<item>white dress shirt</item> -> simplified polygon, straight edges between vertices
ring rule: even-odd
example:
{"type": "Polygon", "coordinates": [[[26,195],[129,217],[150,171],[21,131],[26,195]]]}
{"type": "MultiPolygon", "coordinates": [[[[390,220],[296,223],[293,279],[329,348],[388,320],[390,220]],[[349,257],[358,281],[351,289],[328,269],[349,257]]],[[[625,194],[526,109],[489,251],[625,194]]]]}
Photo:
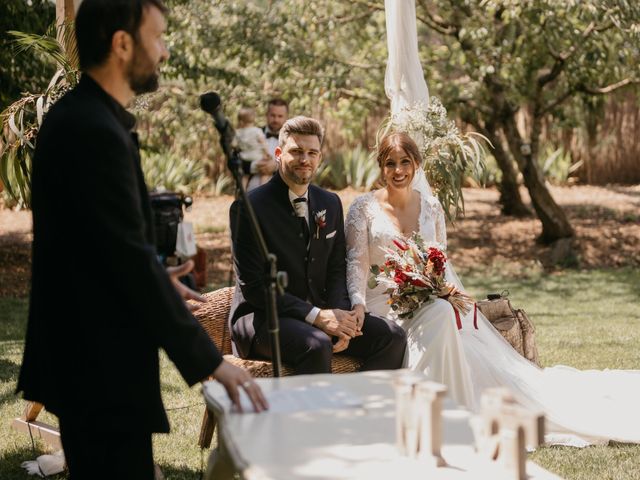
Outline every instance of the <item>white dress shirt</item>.
{"type": "MultiPolygon", "coordinates": [[[[308,189],[304,194],[299,196],[290,190],[289,189],[288,193],[290,201],[295,211],[297,216],[305,218],[307,224],[309,223],[308,200],[308,189]],[[298,198],[304,198],[307,200],[304,202],[295,202],[293,201],[298,198]]],[[[313,324],[319,313],[320,309],[314,306],[305,318],[305,321],[310,324],[313,324]]]]}

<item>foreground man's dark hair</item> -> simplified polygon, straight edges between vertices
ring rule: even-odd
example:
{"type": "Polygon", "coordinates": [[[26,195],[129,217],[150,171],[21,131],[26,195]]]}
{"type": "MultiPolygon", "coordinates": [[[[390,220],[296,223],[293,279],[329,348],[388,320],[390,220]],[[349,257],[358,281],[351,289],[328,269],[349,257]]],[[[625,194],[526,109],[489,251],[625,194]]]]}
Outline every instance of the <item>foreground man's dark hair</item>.
{"type": "Polygon", "coordinates": [[[93,67],[99,66],[105,62],[111,49],[111,42],[114,33],[120,30],[126,31],[137,40],[144,9],[153,6],[166,14],[167,9],[162,0],[83,0],[78,10],[75,23],[75,32],[78,49],[80,71],[86,71],[93,67]]]}

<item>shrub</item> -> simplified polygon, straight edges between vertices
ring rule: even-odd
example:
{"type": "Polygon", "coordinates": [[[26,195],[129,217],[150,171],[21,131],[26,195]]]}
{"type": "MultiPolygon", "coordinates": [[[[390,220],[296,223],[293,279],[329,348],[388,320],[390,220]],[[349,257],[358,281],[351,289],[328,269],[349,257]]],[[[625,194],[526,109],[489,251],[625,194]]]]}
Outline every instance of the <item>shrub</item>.
{"type": "Polygon", "coordinates": [[[145,152],[141,152],[142,162],[142,167],[147,185],[150,190],[165,190],[177,192],[185,194],[192,194],[201,190],[207,181],[203,165],[200,162],[189,159],[184,159],[172,152],[165,153],[145,152]]]}
{"type": "Polygon", "coordinates": [[[317,177],[317,183],[325,187],[340,190],[348,186],[361,190],[369,191],[379,176],[379,169],[375,157],[369,155],[367,151],[360,146],[358,146],[353,149],[344,153],[338,153],[329,158],[322,166],[317,177]]]}

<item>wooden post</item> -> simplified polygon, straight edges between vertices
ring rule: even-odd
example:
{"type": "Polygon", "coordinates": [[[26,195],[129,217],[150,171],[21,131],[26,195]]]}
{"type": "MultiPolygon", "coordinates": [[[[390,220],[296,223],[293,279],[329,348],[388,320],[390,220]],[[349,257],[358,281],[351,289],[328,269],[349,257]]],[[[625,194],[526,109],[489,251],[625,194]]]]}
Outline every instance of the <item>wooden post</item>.
{"type": "Polygon", "coordinates": [[[43,408],[42,404],[35,402],[27,402],[23,417],[15,418],[12,423],[12,427],[17,431],[23,432],[28,434],[34,438],[39,438],[55,449],[61,449],[61,444],[59,430],[52,426],[36,420],[39,414],[43,408]]]}
{"type": "Polygon", "coordinates": [[[426,381],[418,383],[416,393],[419,411],[419,426],[420,430],[419,439],[418,455],[421,461],[425,461],[435,467],[441,467],[447,465],[441,454],[441,449],[443,436],[442,431],[442,402],[446,394],[447,386],[434,382],[426,381]]]}
{"type": "Polygon", "coordinates": [[[492,460],[497,460],[502,466],[505,473],[504,478],[512,480],[526,480],[526,445],[536,447],[544,442],[544,415],[539,412],[532,412],[518,405],[510,392],[503,388],[487,389],[482,396],[482,411],[483,433],[478,446],[478,452],[492,460]]]}
{"type": "Polygon", "coordinates": [[[56,0],[56,17],[57,39],[63,47],[72,64],[76,63],[75,53],[76,48],[75,43],[75,36],[72,29],[64,27],[75,20],[75,14],[79,5],[82,0],[56,0]]]}

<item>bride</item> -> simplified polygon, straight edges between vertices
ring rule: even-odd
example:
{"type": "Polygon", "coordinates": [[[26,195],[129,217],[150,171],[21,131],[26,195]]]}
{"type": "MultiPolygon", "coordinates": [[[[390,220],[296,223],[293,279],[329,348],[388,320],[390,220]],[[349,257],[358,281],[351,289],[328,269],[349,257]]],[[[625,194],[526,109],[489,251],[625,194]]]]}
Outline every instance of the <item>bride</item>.
{"type": "MultiPolygon", "coordinates": [[[[473,309],[466,315],[460,315],[461,329],[457,324],[454,311],[450,303],[440,298],[419,308],[412,318],[401,319],[392,311],[382,285],[372,289],[367,286],[370,264],[384,264],[384,253],[381,247],[390,247],[394,239],[409,237],[417,231],[428,245],[437,244],[444,252],[446,248],[446,234],[444,212],[438,200],[432,195],[423,171],[419,150],[414,141],[406,133],[392,133],[381,141],[376,154],[384,187],[358,197],[350,207],[345,225],[347,245],[347,282],[351,303],[360,318],[365,311],[394,320],[406,330],[408,339],[405,366],[423,372],[433,380],[447,385],[449,393],[455,402],[477,412],[482,391],[490,387],[508,387],[523,406],[545,412],[549,434],[545,440],[550,443],[580,446],[608,439],[629,442],[640,442],[640,415],[636,412],[640,401],[640,370],[581,371],[565,366],[541,369],[518,354],[479,311],[475,323],[473,309]]],[[[446,280],[459,290],[464,290],[450,263],[446,262],[446,280]]]]}

